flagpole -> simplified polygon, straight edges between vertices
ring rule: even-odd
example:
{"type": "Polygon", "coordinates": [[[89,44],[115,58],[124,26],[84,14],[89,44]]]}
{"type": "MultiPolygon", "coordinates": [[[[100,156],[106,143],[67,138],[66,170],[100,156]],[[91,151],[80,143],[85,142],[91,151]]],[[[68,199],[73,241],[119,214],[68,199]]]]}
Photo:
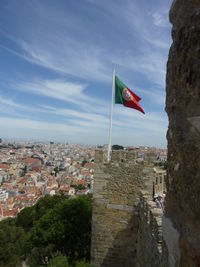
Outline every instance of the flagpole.
{"type": "Polygon", "coordinates": [[[112,123],[113,107],[114,98],[115,84],[115,68],[113,69],[112,84],[112,95],[111,99],[110,114],[110,120],[109,135],[109,140],[107,154],[107,161],[109,164],[111,157],[111,152],[112,136],[112,123]]]}

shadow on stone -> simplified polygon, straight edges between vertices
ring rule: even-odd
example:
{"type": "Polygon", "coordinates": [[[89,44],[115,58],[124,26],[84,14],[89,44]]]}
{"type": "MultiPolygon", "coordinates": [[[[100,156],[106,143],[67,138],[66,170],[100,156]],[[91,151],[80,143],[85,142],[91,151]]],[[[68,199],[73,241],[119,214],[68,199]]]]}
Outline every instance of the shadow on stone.
{"type": "MultiPolygon", "coordinates": [[[[132,216],[130,220],[128,222],[124,220],[125,229],[124,229],[116,234],[115,238],[111,247],[109,248],[107,253],[101,265],[103,267],[128,267],[137,266],[137,234],[139,225],[137,216],[132,216]]],[[[117,225],[117,220],[119,220],[120,219],[116,217],[116,221],[112,223],[117,225]]]]}

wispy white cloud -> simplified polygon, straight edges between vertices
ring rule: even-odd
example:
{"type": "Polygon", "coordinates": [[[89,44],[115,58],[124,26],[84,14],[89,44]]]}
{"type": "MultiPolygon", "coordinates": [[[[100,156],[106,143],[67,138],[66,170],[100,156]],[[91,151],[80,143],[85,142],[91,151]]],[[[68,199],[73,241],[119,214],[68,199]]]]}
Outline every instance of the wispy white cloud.
{"type": "MultiPolygon", "coordinates": [[[[104,143],[107,141],[108,133],[108,119],[99,117],[94,122],[93,118],[88,117],[88,120],[80,119],[78,113],[76,119],[72,118],[66,122],[60,123],[49,122],[24,118],[23,115],[21,118],[3,117],[0,116],[1,132],[2,136],[6,132],[8,133],[7,137],[13,137],[12,132],[15,131],[15,137],[23,137],[30,140],[31,139],[45,140],[49,139],[62,140],[69,140],[73,142],[77,142],[77,140],[82,140],[82,142],[94,144],[97,143],[104,143]],[[77,138],[81,136],[81,139],[77,138]]],[[[119,143],[125,145],[131,144],[140,145],[138,144],[152,145],[152,138],[157,137],[157,144],[162,144],[162,147],[167,143],[163,141],[162,135],[165,135],[166,127],[165,123],[159,118],[159,114],[154,114],[146,116],[140,116],[140,114],[128,109],[123,109],[114,116],[113,127],[113,143],[119,143]],[[141,137],[138,140],[138,135],[141,137]]]]}
{"type": "MultiPolygon", "coordinates": [[[[59,138],[57,140],[62,136],[62,141],[64,137],[69,140],[74,140],[80,136],[87,138],[87,143],[95,143],[95,137],[97,137],[98,142],[106,142],[108,133],[109,121],[108,113],[106,117],[104,114],[96,114],[70,109],[64,109],[43,105],[39,107],[32,108],[34,107],[21,106],[14,102],[14,106],[18,110],[26,110],[26,117],[30,113],[34,111],[58,115],[57,116],[62,123],[49,122],[38,119],[24,118],[24,112],[21,113],[21,118],[18,113],[17,118],[11,116],[17,116],[15,111],[7,117],[0,116],[1,131],[3,135],[4,131],[10,131],[10,135],[15,128],[15,135],[17,132],[19,136],[24,136],[28,139],[41,139],[46,138],[59,138]]],[[[113,141],[124,144],[130,143],[130,139],[120,140],[119,136],[121,139],[123,135],[130,135],[130,132],[134,134],[139,134],[139,136],[142,132],[148,141],[147,135],[157,136],[159,140],[163,134],[164,136],[167,127],[165,118],[158,113],[149,113],[145,116],[136,111],[124,107],[116,104],[114,111],[113,124],[113,141]]],[[[5,103],[10,104],[8,101],[4,101],[5,103]]]]}
{"type": "Polygon", "coordinates": [[[168,14],[168,10],[164,10],[166,11],[162,11],[158,12],[160,11],[155,12],[152,14],[154,26],[155,25],[159,27],[169,27],[168,15],[166,14],[168,14]]]}
{"type": "Polygon", "coordinates": [[[80,133],[88,130],[78,126],[67,125],[67,123],[58,123],[48,122],[37,120],[29,119],[21,117],[21,118],[4,117],[0,117],[0,123],[6,126],[3,127],[6,128],[14,128],[24,130],[22,129],[36,130],[42,133],[44,132],[42,131],[62,132],[70,134],[78,132],[80,133]]]}
{"type": "Polygon", "coordinates": [[[91,144],[102,143],[105,138],[104,133],[105,133],[104,129],[99,128],[97,132],[94,127],[84,127],[81,125],[69,125],[66,123],[58,123],[48,122],[30,119],[22,118],[18,118],[6,117],[0,116],[0,124],[4,126],[1,129],[1,135],[5,138],[13,138],[33,140],[52,140],[59,141],[79,142],[91,144]],[[13,130],[15,134],[13,137],[13,130]]]}
{"type": "Polygon", "coordinates": [[[30,43],[23,41],[20,42],[20,45],[23,52],[24,59],[30,62],[53,70],[59,72],[63,74],[70,75],[81,78],[85,80],[98,80],[106,82],[110,80],[110,74],[109,67],[104,62],[102,55],[104,55],[104,51],[100,47],[90,44],[80,44],[75,40],[68,38],[64,37],[60,40],[56,39],[56,37],[50,37],[49,43],[44,42],[38,46],[38,44],[30,43]],[[50,42],[55,42],[55,47],[47,46],[50,42]],[[59,50],[56,49],[60,46],[59,50]]]}
{"type": "Polygon", "coordinates": [[[99,99],[86,94],[85,90],[87,86],[88,85],[76,82],[70,82],[63,80],[46,80],[36,79],[34,80],[29,82],[25,81],[21,81],[9,82],[12,87],[12,88],[30,94],[34,94],[51,98],[70,103],[73,103],[82,107],[87,107],[92,103],[96,105],[101,105],[104,103],[103,102],[99,100],[99,99]]]}
{"type": "Polygon", "coordinates": [[[0,43],[0,48],[1,48],[18,57],[24,60],[26,60],[26,58],[22,53],[15,51],[17,50],[12,49],[7,46],[5,46],[1,44],[0,43]]]}
{"type": "MultiPolygon", "coordinates": [[[[89,126],[93,128],[96,127],[98,128],[107,125],[108,121],[108,116],[105,116],[104,112],[101,115],[101,109],[96,108],[95,112],[90,110],[91,111],[87,111],[83,109],[82,108],[79,112],[74,106],[74,109],[66,108],[61,108],[50,106],[44,104],[33,106],[29,106],[25,104],[20,104],[13,100],[6,97],[4,97],[0,95],[0,105],[2,102],[3,106],[3,113],[7,113],[10,115],[14,115],[20,116],[20,110],[22,112],[21,117],[25,118],[24,117],[24,111],[26,111],[26,115],[27,117],[29,113],[29,117],[31,118],[31,114],[35,113],[36,114],[34,115],[43,113],[44,114],[52,114],[57,115],[57,117],[63,118],[60,120],[66,121],[70,125],[76,125],[89,126]],[[9,107],[6,110],[5,107],[9,107]]],[[[103,108],[102,110],[103,112],[105,110],[103,108]]],[[[82,106],[78,104],[80,107],[82,106]]]]}
{"type": "Polygon", "coordinates": [[[125,128],[125,126],[131,129],[135,129],[142,130],[148,135],[149,132],[154,134],[157,133],[163,133],[167,128],[167,123],[166,116],[159,112],[149,112],[144,115],[144,114],[138,112],[128,108],[124,108],[120,106],[119,106],[115,108],[114,123],[116,122],[123,125],[125,128]]]}
{"type": "Polygon", "coordinates": [[[155,86],[154,88],[142,89],[143,88],[134,87],[134,91],[137,93],[142,95],[148,98],[150,103],[156,105],[158,105],[164,107],[165,101],[165,90],[164,92],[163,88],[157,87],[155,86]]]}
{"type": "MultiPolygon", "coordinates": [[[[168,27],[170,27],[170,24],[168,20],[168,10],[158,11],[153,12],[153,15],[149,10],[145,10],[145,6],[136,2],[138,1],[127,1],[126,8],[122,8],[120,5],[116,5],[115,9],[112,8],[112,5],[110,5],[110,12],[117,13],[117,17],[131,28],[134,35],[133,38],[137,38],[136,42],[140,44],[141,49],[145,49],[149,44],[158,49],[169,49],[170,43],[168,36],[161,31],[155,29],[154,27],[156,22],[160,26],[165,24],[168,27]]],[[[164,51],[160,51],[161,53],[164,51]]]]}
{"type": "MultiPolygon", "coordinates": [[[[98,127],[98,126],[102,127],[104,125],[108,123],[108,115],[107,117],[102,114],[99,114],[91,112],[80,111],[72,109],[67,108],[61,109],[63,108],[57,108],[49,106],[44,105],[40,106],[44,109],[44,112],[50,113],[65,117],[69,119],[74,118],[74,119],[73,123],[85,125],[85,120],[88,124],[89,121],[91,123],[90,126],[94,126],[94,125],[98,127]],[[81,118],[83,123],[84,120],[84,124],[81,123],[81,118]],[[78,118],[80,120],[75,120],[78,118]]],[[[96,113],[98,110],[97,108],[96,113]]]]}
{"type": "Polygon", "coordinates": [[[13,99],[5,97],[1,95],[0,96],[0,104],[6,105],[12,107],[16,108],[20,108],[23,106],[21,105],[16,103],[13,99]]]}
{"type": "MultiPolygon", "coordinates": [[[[113,121],[113,127],[114,131],[119,131],[123,128],[127,128],[137,130],[142,130],[142,131],[160,134],[165,132],[167,127],[166,116],[163,116],[160,112],[154,113],[150,113],[150,112],[145,115],[136,111],[132,109],[126,108],[120,105],[116,105],[114,108],[113,121]]],[[[91,113],[80,111],[69,109],[61,109],[43,105],[44,111],[55,114],[59,116],[63,116],[65,118],[69,119],[70,123],[74,125],[80,125],[89,129],[94,128],[98,131],[99,127],[107,131],[109,124],[109,114],[103,115],[105,114],[99,114],[91,113]]]]}
{"type": "MultiPolygon", "coordinates": [[[[160,112],[154,113],[150,113],[150,112],[145,115],[134,110],[118,105],[116,105],[114,109],[113,124],[113,130],[118,132],[123,131],[123,129],[127,129],[133,130],[138,132],[143,131],[147,133],[156,134],[156,135],[165,133],[167,128],[166,116],[163,116],[160,112]]],[[[74,125],[80,125],[87,128],[89,132],[91,128],[95,128],[97,133],[99,128],[103,128],[101,129],[107,132],[109,124],[109,114],[106,116],[102,114],[96,114],[83,112],[79,112],[74,110],[68,109],[61,109],[55,108],[48,106],[41,106],[47,110],[47,112],[53,113],[59,116],[62,116],[68,119],[70,119],[70,123],[74,125]]],[[[88,136],[90,135],[88,131],[88,136]]]]}
{"type": "MultiPolygon", "coordinates": [[[[64,108],[58,108],[46,105],[42,105],[33,107],[30,107],[26,105],[21,105],[11,100],[4,97],[0,97],[0,102],[2,101],[4,105],[12,106],[18,110],[26,110],[26,112],[36,112],[54,114],[67,120],[68,126],[80,125],[82,126],[94,128],[103,128],[108,127],[109,121],[109,114],[102,114],[98,112],[97,108],[96,113],[83,111],[83,110],[79,111],[75,109],[64,108]]],[[[113,123],[114,127],[122,127],[136,128],[146,130],[150,130],[153,132],[158,131],[162,131],[162,128],[166,128],[166,118],[159,113],[150,113],[150,112],[145,115],[128,108],[124,108],[124,107],[120,105],[116,105],[114,109],[114,118],[113,123]],[[134,123],[129,124],[133,121],[134,123]]],[[[17,112],[13,109],[13,116],[17,112]]],[[[24,118],[24,112],[20,115],[24,118]]]]}
{"type": "Polygon", "coordinates": [[[74,99],[75,95],[78,99],[83,98],[85,98],[83,94],[84,88],[85,90],[86,85],[81,84],[77,83],[72,83],[59,80],[39,80],[37,79],[36,81],[28,82],[19,82],[13,83],[12,87],[18,90],[23,91],[27,93],[37,94],[38,95],[45,96],[56,99],[63,100],[69,102],[74,102],[74,99]]]}
{"type": "MultiPolygon", "coordinates": [[[[171,44],[171,40],[167,40],[165,39],[163,40],[162,38],[158,39],[160,38],[155,38],[149,34],[150,35],[146,35],[145,37],[145,41],[151,45],[156,49],[161,49],[167,51],[168,51],[169,48],[171,44]]],[[[165,62],[166,60],[166,56],[164,60],[165,62]]],[[[163,54],[162,52],[161,54],[163,54]]]]}
{"type": "MultiPolygon", "coordinates": [[[[119,64],[121,66],[124,68],[127,68],[127,61],[129,61],[129,63],[128,68],[134,72],[134,73],[138,73],[141,74],[156,85],[158,85],[162,87],[164,87],[165,83],[166,71],[166,61],[163,55],[158,52],[152,51],[150,49],[146,49],[146,53],[145,53],[141,55],[135,55],[135,56],[130,53],[129,52],[124,55],[124,58],[122,58],[119,64]]],[[[117,60],[113,58],[113,62],[117,60]]]]}
{"type": "Polygon", "coordinates": [[[116,5],[114,9],[112,3],[108,4],[109,11],[112,16],[116,16],[129,30],[129,34],[131,34],[130,42],[133,46],[133,48],[126,49],[119,51],[116,53],[111,53],[110,58],[112,63],[117,66],[121,66],[121,69],[125,69],[134,73],[142,75],[148,79],[152,84],[156,84],[163,87],[165,86],[166,67],[168,52],[169,48],[171,44],[171,40],[166,32],[161,28],[155,27],[155,18],[157,13],[157,22],[160,26],[164,26],[164,21],[167,29],[171,27],[168,21],[168,15],[166,11],[162,11],[154,12],[148,12],[144,10],[144,6],[132,1],[126,1],[126,8],[124,8],[120,5],[116,5]],[[158,13],[160,16],[158,20],[158,13]]]}

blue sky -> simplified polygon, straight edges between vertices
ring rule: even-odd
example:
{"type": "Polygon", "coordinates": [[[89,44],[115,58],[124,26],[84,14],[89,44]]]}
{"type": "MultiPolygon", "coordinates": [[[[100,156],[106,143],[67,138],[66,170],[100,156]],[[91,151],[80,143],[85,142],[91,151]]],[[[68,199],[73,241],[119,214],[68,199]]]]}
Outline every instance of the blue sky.
{"type": "Polygon", "coordinates": [[[115,66],[117,76],[131,89],[142,98],[140,103],[146,113],[145,115],[135,110],[126,108],[121,105],[114,105],[113,126],[113,143],[138,146],[143,145],[161,147],[166,147],[166,133],[168,121],[164,108],[165,104],[165,85],[166,65],[169,48],[171,44],[171,26],[168,21],[168,13],[172,0],[166,0],[66,0],[28,0],[0,0],[0,134],[1,138],[24,140],[50,140],[74,143],[101,144],[108,142],[108,132],[112,77],[112,70],[115,66]]]}

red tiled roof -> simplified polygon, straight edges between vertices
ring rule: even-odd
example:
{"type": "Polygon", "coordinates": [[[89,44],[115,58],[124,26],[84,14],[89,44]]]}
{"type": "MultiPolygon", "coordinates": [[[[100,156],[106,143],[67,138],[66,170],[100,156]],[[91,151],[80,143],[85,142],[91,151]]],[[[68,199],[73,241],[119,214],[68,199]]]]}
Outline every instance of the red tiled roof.
{"type": "Polygon", "coordinates": [[[9,210],[11,209],[5,209],[3,212],[3,217],[13,217],[17,215],[19,210],[17,209],[19,208],[12,208],[14,209],[9,210]]]}
{"type": "Polygon", "coordinates": [[[88,183],[84,180],[77,180],[77,184],[87,185],[86,184],[88,183]]]}
{"type": "Polygon", "coordinates": [[[40,166],[34,166],[36,167],[32,167],[32,171],[34,171],[38,172],[42,169],[41,168],[40,166]]]}
{"type": "Polygon", "coordinates": [[[94,163],[90,162],[87,163],[83,166],[86,168],[94,168],[94,163]]]}
{"type": "Polygon", "coordinates": [[[40,164],[41,163],[40,159],[34,158],[28,158],[24,160],[25,164],[29,164],[38,163],[40,164]]]}
{"type": "Polygon", "coordinates": [[[1,169],[6,169],[6,170],[10,167],[8,166],[10,165],[6,164],[1,163],[0,166],[1,169]]]}
{"type": "Polygon", "coordinates": [[[60,191],[69,192],[70,188],[68,187],[64,188],[60,188],[60,191]]]}
{"type": "Polygon", "coordinates": [[[80,174],[82,174],[89,175],[89,174],[88,170],[84,169],[83,168],[80,172],[80,174]]]}
{"type": "Polygon", "coordinates": [[[88,183],[84,180],[80,180],[74,179],[72,182],[72,184],[77,185],[81,185],[79,184],[84,185],[85,185],[88,183]]]}
{"type": "Polygon", "coordinates": [[[29,178],[25,177],[21,179],[18,183],[21,184],[23,184],[28,181],[26,180],[29,178]]]}

